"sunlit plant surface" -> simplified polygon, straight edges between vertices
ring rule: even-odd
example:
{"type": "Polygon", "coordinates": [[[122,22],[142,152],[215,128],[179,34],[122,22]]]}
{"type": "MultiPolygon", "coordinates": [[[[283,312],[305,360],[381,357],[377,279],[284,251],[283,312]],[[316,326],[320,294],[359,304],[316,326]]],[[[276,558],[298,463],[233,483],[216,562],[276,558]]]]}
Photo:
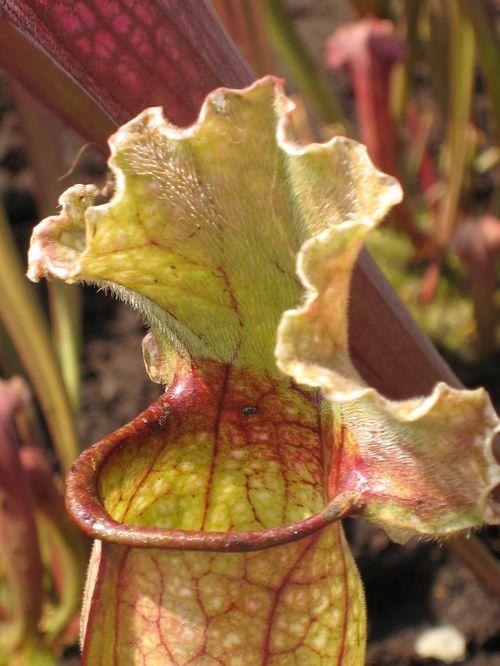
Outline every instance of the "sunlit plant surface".
{"type": "Polygon", "coordinates": [[[434,536],[453,534],[499,518],[489,493],[499,480],[490,445],[500,425],[485,391],[457,391],[440,383],[428,398],[391,402],[365,383],[349,360],[347,332],[347,310],[351,271],[366,235],[401,198],[400,185],[371,166],[364,147],[343,137],[301,148],[295,143],[287,120],[291,107],[278,82],[269,77],[240,92],[220,88],[207,98],[196,125],[181,130],[164,119],[159,109],[148,109],[119,130],[110,140],[116,192],[108,204],[93,206],[97,188],[77,185],[61,195],[62,213],[44,220],[34,231],[30,253],[30,278],[47,276],[105,286],[141,312],[152,329],[144,341],[144,356],[151,379],[166,384],[166,393],[134,421],[87,450],[74,465],[68,480],[67,505],[76,523],[96,541],[84,603],[83,660],[89,664],[265,664],[364,663],[365,620],[362,588],[338,521],[341,516],[361,514],[380,524],[398,541],[415,534],[434,536]]]}

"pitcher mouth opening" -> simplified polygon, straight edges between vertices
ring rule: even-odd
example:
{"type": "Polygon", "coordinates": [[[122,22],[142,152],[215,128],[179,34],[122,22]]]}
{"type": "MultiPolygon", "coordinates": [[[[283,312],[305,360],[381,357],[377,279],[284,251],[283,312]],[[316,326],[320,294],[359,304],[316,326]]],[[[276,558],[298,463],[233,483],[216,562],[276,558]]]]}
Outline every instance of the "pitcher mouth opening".
{"type": "Polygon", "coordinates": [[[262,550],[302,539],[332,523],[359,512],[362,507],[360,495],[352,492],[341,493],[328,502],[322,510],[302,520],[269,528],[238,531],[219,531],[176,529],[124,524],[114,519],[106,509],[100,497],[98,487],[99,475],[108,456],[118,448],[124,445],[130,437],[140,435],[145,437],[152,428],[168,419],[169,398],[164,394],[133,420],[124,426],[85,450],[73,465],[67,478],[66,495],[66,507],[71,518],[82,531],[92,538],[112,543],[138,548],[145,548],[229,552],[240,552],[262,550]]]}

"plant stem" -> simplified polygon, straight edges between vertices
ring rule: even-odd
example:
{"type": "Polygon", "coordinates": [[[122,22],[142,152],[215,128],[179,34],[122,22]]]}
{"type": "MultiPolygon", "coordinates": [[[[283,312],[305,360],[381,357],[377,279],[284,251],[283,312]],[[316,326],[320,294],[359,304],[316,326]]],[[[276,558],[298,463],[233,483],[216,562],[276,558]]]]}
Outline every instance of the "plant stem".
{"type": "Polygon", "coordinates": [[[450,24],[450,39],[448,59],[448,117],[447,122],[448,130],[446,140],[447,190],[442,205],[440,223],[438,229],[438,242],[443,248],[447,247],[454,228],[457,224],[459,215],[459,205],[470,148],[467,129],[470,113],[474,73],[475,38],[470,22],[465,20],[458,6],[451,2],[448,7],[448,16],[450,24]]]}
{"type": "Polygon", "coordinates": [[[3,210],[0,207],[0,316],[21,358],[42,410],[62,469],[66,473],[78,454],[79,448],[74,417],[60,370],[51,345],[47,324],[31,287],[24,276],[22,266],[14,240],[3,210]]]}
{"type": "Polygon", "coordinates": [[[18,355],[15,347],[0,319],[0,373],[3,378],[9,378],[15,376],[23,376],[23,367],[18,355]]]}
{"type": "Polygon", "coordinates": [[[41,552],[47,552],[47,567],[52,568],[57,590],[58,602],[52,613],[43,620],[44,633],[54,637],[61,634],[78,611],[81,600],[81,592],[85,579],[86,562],[88,558],[88,548],[84,538],[69,521],[65,511],[64,500],[41,450],[32,446],[23,446],[20,452],[21,461],[30,487],[37,513],[39,536],[43,547],[41,552]],[[56,561],[56,566],[50,561],[53,557],[56,561]],[[59,578],[56,572],[58,568],[59,578]]]}
{"type": "Polygon", "coordinates": [[[460,563],[468,568],[477,579],[490,591],[500,598],[500,563],[497,559],[484,545],[479,538],[473,536],[467,537],[459,537],[448,540],[445,544],[448,550],[460,563]]]}
{"type": "Polygon", "coordinates": [[[2,540],[2,554],[13,599],[13,607],[11,616],[3,625],[0,634],[0,657],[7,654],[12,654],[20,647],[37,641],[42,602],[42,568],[32,498],[20,460],[19,453],[20,444],[15,422],[15,413],[22,407],[24,396],[22,381],[16,378],[0,383],[0,493],[2,500],[0,507],[0,536],[2,540]]]}
{"type": "Polygon", "coordinates": [[[52,337],[63,377],[72,407],[75,411],[78,407],[81,382],[80,362],[81,342],[81,291],[79,285],[68,285],[62,282],[55,281],[48,283],[49,302],[52,327],[52,337]]]}

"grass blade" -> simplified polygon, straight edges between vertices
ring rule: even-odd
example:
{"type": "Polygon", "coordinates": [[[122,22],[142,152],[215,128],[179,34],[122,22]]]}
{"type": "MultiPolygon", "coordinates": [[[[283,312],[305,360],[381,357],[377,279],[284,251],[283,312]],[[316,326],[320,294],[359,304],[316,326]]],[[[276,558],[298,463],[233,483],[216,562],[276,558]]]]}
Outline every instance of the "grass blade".
{"type": "Polygon", "coordinates": [[[470,22],[474,31],[476,38],[477,50],[489,90],[497,132],[500,136],[500,48],[497,36],[495,32],[495,19],[493,3],[488,2],[488,0],[476,0],[472,2],[465,0],[460,0],[460,6],[463,13],[470,22]]]}
{"type": "Polygon", "coordinates": [[[51,343],[47,324],[32,289],[25,276],[15,243],[3,210],[0,208],[0,317],[12,340],[24,365],[44,415],[62,470],[66,473],[78,454],[79,448],[74,417],[65,387],[51,343]]]}
{"type": "MultiPolygon", "coordinates": [[[[45,108],[21,85],[13,81],[11,87],[27,143],[30,161],[35,174],[35,186],[39,215],[45,218],[57,208],[59,192],[61,187],[59,179],[64,170],[62,157],[63,147],[61,143],[59,128],[55,123],[52,114],[45,108]]],[[[76,412],[79,402],[80,383],[81,325],[81,302],[80,287],[76,285],[66,285],[57,281],[47,283],[50,313],[52,339],[72,406],[76,412]]]]}
{"type": "Polygon", "coordinates": [[[318,70],[312,58],[297,34],[290,16],[280,0],[264,0],[264,15],[269,36],[272,44],[295,83],[311,101],[322,121],[327,124],[339,123],[343,122],[343,114],[339,105],[335,99],[328,83],[318,70]]]}
{"type": "Polygon", "coordinates": [[[448,102],[449,106],[447,123],[448,129],[446,157],[448,176],[448,185],[446,194],[444,198],[438,234],[438,240],[443,246],[447,245],[457,220],[460,197],[462,190],[469,152],[469,144],[467,140],[474,76],[474,67],[475,45],[474,34],[470,24],[464,19],[456,5],[449,3],[449,15],[451,32],[449,49],[448,72],[448,102]]]}

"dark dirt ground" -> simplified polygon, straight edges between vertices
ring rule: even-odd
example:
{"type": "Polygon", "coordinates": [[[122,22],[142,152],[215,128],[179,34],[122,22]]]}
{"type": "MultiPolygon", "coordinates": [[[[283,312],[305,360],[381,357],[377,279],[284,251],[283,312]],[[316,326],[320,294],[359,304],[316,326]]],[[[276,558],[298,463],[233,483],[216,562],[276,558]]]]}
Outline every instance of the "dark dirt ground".
{"type": "MultiPolygon", "coordinates": [[[[451,623],[467,637],[467,657],[463,664],[470,666],[500,666],[500,602],[478,584],[473,577],[438,544],[415,542],[402,546],[391,543],[384,532],[360,520],[347,522],[346,530],[365,585],[369,620],[368,663],[375,666],[425,663],[416,659],[413,649],[414,640],[428,627],[451,623]]],[[[102,293],[84,288],[84,331],[82,400],[79,423],[82,440],[87,445],[126,422],[143,409],[160,393],[160,387],[147,380],[141,356],[141,341],[144,331],[134,314],[102,293]]],[[[6,206],[21,248],[25,249],[30,229],[36,220],[36,211],[32,191],[32,176],[14,112],[5,87],[0,85],[0,193],[6,206]]],[[[332,29],[324,20],[333,12],[327,0],[318,1],[314,10],[307,10],[307,3],[295,1],[289,3],[296,11],[300,29],[312,40],[317,57],[324,39],[332,29]]],[[[494,374],[484,377],[473,369],[455,366],[455,370],[467,385],[494,380],[494,374]]],[[[480,534],[483,541],[500,557],[500,532],[492,528],[480,534]]],[[[99,174],[100,158],[87,156],[87,169],[99,174]]]]}

